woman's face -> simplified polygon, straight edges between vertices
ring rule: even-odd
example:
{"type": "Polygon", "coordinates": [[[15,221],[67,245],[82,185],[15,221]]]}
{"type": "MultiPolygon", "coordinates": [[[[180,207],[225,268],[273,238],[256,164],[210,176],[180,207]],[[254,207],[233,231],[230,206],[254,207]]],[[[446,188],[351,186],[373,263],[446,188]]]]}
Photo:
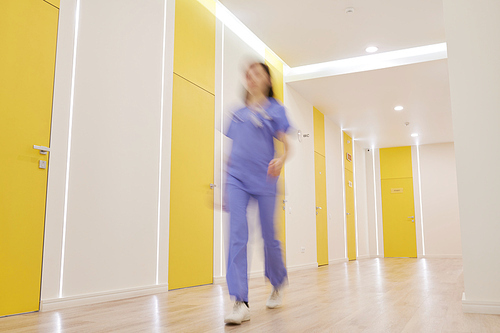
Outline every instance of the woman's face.
{"type": "Polygon", "coordinates": [[[257,64],[252,64],[249,68],[246,73],[246,79],[247,89],[250,94],[255,95],[263,92],[266,96],[268,91],[271,84],[269,76],[265,70],[260,64],[256,63],[257,64]]]}

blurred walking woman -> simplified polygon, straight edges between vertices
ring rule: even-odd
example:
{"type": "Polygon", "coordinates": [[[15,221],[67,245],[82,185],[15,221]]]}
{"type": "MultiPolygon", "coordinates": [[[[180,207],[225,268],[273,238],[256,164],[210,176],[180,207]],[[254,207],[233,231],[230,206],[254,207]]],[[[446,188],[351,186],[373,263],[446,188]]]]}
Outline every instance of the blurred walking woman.
{"type": "Polygon", "coordinates": [[[226,188],[227,207],[230,214],[230,229],[227,271],[226,277],[229,293],[235,300],[233,311],[224,318],[226,323],[237,324],[250,319],[248,300],[247,254],[248,226],[246,217],[248,204],[251,197],[255,198],[258,203],[262,235],[264,241],[265,275],[274,288],[265,306],[272,308],[280,306],[282,301],[282,288],[287,276],[287,272],[283,262],[280,242],[275,238],[274,219],[276,196],[276,184],[289,149],[286,132],[290,126],[283,106],[273,98],[273,92],[269,67],[262,63],[254,63],[247,68],[246,77],[247,94],[245,102],[246,106],[235,112],[226,135],[233,141],[229,161],[226,188]],[[284,143],[284,153],[280,156],[275,156],[274,137],[284,143]]]}

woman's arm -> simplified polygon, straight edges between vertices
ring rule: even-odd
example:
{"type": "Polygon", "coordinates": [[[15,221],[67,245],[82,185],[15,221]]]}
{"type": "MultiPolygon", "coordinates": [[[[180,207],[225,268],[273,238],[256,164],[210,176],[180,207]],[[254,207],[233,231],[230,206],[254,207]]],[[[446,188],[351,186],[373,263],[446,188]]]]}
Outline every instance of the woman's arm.
{"type": "Polygon", "coordinates": [[[284,150],[282,155],[274,159],[269,163],[268,170],[268,175],[272,176],[273,177],[278,177],[280,174],[285,161],[289,153],[289,144],[288,139],[285,133],[283,132],[278,132],[277,135],[278,140],[282,142],[284,146],[284,150]]]}

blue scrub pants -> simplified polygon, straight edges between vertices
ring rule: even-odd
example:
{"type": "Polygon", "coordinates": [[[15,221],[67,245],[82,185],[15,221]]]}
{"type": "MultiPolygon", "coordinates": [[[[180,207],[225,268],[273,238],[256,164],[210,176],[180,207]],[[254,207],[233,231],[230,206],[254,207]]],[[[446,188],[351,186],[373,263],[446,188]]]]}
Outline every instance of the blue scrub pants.
{"type": "Polygon", "coordinates": [[[247,208],[251,196],[255,198],[258,203],[262,235],[264,242],[265,270],[265,275],[274,287],[278,287],[283,284],[287,276],[287,272],[283,262],[280,242],[275,239],[274,216],[276,195],[252,195],[235,185],[228,184],[226,189],[227,191],[227,201],[230,214],[230,231],[228,261],[226,278],[230,296],[236,297],[236,301],[241,301],[248,302],[247,250],[248,235],[247,208]]]}

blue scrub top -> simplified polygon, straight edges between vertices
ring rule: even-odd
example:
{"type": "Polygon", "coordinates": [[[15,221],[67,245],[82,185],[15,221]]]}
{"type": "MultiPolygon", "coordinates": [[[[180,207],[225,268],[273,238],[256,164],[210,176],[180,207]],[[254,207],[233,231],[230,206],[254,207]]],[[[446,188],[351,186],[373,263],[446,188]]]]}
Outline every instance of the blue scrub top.
{"type": "Polygon", "coordinates": [[[273,137],[277,138],[278,132],[286,133],[290,126],[284,108],[278,101],[273,98],[268,98],[268,105],[265,106],[265,113],[259,113],[251,110],[247,107],[238,110],[234,114],[226,135],[233,140],[228,169],[227,184],[236,185],[252,195],[275,195],[278,177],[272,177],[267,174],[270,161],[274,158],[275,153],[273,137]]]}

